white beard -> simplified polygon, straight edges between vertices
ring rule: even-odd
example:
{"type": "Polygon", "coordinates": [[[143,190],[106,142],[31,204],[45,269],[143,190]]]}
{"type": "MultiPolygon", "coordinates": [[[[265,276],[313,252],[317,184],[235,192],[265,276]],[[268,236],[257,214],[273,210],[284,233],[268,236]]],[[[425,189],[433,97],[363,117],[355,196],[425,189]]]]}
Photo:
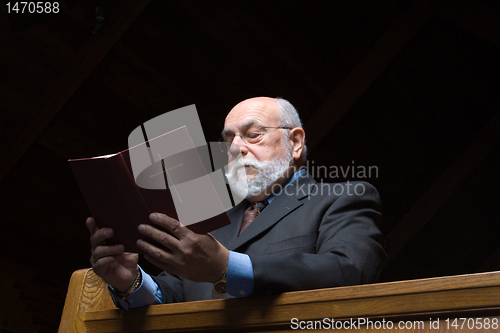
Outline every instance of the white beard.
{"type": "MultiPolygon", "coordinates": [[[[242,158],[242,155],[238,155],[232,163],[230,170],[225,174],[233,193],[239,197],[249,199],[263,193],[281,177],[283,176],[290,167],[293,160],[290,149],[286,149],[283,155],[270,161],[260,162],[254,159],[246,159],[242,158]],[[252,179],[247,177],[245,166],[252,166],[257,170],[257,174],[252,179]]],[[[269,195],[272,193],[267,193],[265,194],[269,195]]]]}

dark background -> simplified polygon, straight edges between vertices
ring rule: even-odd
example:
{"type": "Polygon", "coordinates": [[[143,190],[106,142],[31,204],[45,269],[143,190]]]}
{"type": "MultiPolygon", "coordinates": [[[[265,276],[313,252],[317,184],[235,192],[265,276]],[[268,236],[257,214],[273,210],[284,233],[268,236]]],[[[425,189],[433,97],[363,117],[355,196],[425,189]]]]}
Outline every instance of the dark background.
{"type": "MultiPolygon", "coordinates": [[[[218,1],[136,1],[60,0],[60,14],[7,13],[6,0],[2,1],[0,13],[0,271],[0,318],[2,332],[53,332],[57,331],[71,272],[89,266],[89,235],[84,222],[89,213],[69,168],[66,159],[103,155],[126,149],[128,134],[143,122],[171,110],[191,104],[197,106],[207,141],[217,141],[226,114],[238,101],[255,96],[280,96],[291,101],[299,110],[306,130],[310,166],[377,166],[378,174],[366,180],[377,187],[383,200],[384,229],[388,255],[381,282],[500,270],[499,140],[500,132],[500,2],[483,0],[457,1],[218,1]]],[[[350,176],[323,180],[340,181],[357,179],[350,176]]]]}

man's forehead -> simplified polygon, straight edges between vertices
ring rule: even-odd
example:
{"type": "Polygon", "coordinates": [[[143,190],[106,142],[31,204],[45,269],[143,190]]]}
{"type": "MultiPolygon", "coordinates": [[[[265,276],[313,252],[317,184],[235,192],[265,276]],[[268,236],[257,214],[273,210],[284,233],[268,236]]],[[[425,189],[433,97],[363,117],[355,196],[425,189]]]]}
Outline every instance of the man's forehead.
{"type": "Polygon", "coordinates": [[[265,99],[261,98],[256,98],[241,102],[233,108],[227,116],[225,121],[224,128],[235,127],[239,128],[242,127],[248,127],[255,124],[266,125],[273,125],[279,122],[279,112],[275,100],[268,98],[265,99]]]}

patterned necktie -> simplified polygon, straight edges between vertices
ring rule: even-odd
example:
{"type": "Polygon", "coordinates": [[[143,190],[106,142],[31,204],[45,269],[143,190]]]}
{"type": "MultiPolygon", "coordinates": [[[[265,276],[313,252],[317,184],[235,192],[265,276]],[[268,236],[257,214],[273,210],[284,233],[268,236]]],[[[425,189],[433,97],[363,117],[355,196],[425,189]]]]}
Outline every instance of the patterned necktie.
{"type": "Polygon", "coordinates": [[[240,229],[239,236],[246,229],[267,205],[267,200],[264,200],[264,201],[252,203],[247,209],[244,214],[242,223],[240,229]]]}

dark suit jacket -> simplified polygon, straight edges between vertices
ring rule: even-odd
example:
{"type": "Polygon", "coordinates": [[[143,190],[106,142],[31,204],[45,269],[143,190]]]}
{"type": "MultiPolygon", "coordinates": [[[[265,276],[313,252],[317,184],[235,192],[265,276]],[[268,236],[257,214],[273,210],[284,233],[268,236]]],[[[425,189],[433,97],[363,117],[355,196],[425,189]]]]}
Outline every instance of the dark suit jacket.
{"type": "MultiPolygon", "coordinates": [[[[380,216],[380,198],[375,188],[366,182],[354,182],[330,184],[316,182],[310,175],[304,175],[291,184],[271,202],[239,237],[238,234],[244,212],[250,203],[245,201],[236,206],[228,212],[233,223],[211,233],[229,250],[248,254],[252,262],[254,274],[254,289],[252,295],[269,294],[290,291],[341,286],[370,283],[374,281],[385,253],[381,245],[382,236],[377,226],[380,216]]],[[[210,299],[223,297],[212,292],[212,283],[197,283],[165,273],[154,278],[162,289],[166,303],[210,299]]]]}

